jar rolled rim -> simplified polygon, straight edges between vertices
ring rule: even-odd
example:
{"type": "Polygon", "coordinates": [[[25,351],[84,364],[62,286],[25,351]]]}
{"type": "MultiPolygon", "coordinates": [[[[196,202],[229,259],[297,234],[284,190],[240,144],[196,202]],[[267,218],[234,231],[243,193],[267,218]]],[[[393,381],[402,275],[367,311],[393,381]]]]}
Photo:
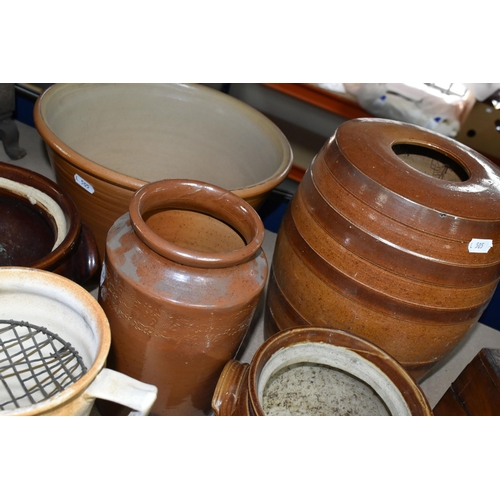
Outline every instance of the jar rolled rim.
{"type": "Polygon", "coordinates": [[[217,268],[228,267],[245,262],[253,258],[262,246],[265,232],[263,222],[253,207],[242,198],[223,188],[206,182],[184,179],[167,179],[146,184],[135,193],[131,200],[129,208],[131,223],[137,235],[147,246],[160,255],[178,263],[194,267],[208,267],[217,268]],[[160,209],[182,209],[196,211],[214,217],[227,224],[241,235],[245,242],[245,246],[229,252],[204,252],[186,248],[171,242],[158,235],[148,226],[143,217],[146,213],[160,209]]]}

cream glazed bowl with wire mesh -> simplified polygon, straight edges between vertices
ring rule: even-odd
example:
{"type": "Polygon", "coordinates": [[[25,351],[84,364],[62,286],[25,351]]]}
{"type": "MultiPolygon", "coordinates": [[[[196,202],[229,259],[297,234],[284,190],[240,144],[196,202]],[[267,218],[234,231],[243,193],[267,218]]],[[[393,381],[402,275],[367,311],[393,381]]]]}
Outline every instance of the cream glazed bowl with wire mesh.
{"type": "Polygon", "coordinates": [[[130,407],[132,416],[147,415],[156,398],[157,388],[104,367],[110,346],[110,330],[108,321],[103,311],[93,296],[80,286],[66,278],[44,270],[16,267],[2,267],[0,271],[0,416],[13,415],[89,415],[96,398],[106,399],[130,407]]]}

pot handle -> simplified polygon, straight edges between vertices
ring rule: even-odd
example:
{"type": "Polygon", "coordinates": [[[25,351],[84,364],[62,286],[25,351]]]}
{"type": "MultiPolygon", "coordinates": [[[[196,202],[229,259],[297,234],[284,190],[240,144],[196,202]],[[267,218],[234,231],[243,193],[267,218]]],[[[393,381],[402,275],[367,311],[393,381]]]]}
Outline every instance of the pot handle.
{"type": "Polygon", "coordinates": [[[128,416],[144,416],[148,415],[157,397],[157,386],[144,383],[126,375],[104,367],[84,393],[87,398],[96,398],[111,401],[128,407],[133,409],[128,416]]]}
{"type": "Polygon", "coordinates": [[[222,371],[215,389],[212,400],[212,408],[216,416],[229,416],[233,414],[237,406],[245,377],[250,365],[246,363],[242,363],[235,360],[231,360],[227,362],[222,371]]]}

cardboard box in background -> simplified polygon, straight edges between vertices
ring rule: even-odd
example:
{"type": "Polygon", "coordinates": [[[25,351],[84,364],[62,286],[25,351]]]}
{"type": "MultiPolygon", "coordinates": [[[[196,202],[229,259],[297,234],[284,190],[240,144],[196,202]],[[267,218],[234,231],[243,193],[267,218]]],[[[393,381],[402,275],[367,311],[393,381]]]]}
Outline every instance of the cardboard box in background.
{"type": "Polygon", "coordinates": [[[476,102],[461,127],[455,139],[487,156],[491,156],[500,160],[500,109],[495,109],[491,103],[476,102]]]}

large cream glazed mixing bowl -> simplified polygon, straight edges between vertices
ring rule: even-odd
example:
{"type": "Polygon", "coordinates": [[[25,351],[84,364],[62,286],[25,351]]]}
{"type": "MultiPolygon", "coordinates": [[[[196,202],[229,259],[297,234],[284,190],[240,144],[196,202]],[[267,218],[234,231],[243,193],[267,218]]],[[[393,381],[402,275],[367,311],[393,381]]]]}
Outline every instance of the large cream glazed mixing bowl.
{"type": "Polygon", "coordinates": [[[256,208],[262,203],[268,193],[286,178],[291,167],[292,155],[289,143],[277,126],[261,113],[244,103],[221,92],[197,84],[56,84],[44,92],[37,101],[34,112],[35,125],[47,145],[50,160],[55,170],[57,182],[72,196],[80,211],[83,219],[93,230],[102,252],[107,232],[116,219],[126,212],[133,193],[146,183],[171,178],[187,178],[211,183],[236,193],[256,208]]]}

